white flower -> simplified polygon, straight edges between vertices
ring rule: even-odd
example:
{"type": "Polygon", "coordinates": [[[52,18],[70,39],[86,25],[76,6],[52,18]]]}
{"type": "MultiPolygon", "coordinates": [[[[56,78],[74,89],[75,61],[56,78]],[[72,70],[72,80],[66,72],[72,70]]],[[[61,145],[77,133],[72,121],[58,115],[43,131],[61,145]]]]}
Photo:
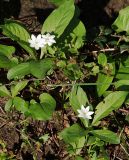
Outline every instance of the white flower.
{"type": "Polygon", "coordinates": [[[31,47],[37,49],[35,50],[39,50],[39,49],[44,47],[45,43],[45,41],[42,37],[40,33],[37,37],[32,34],[31,37],[32,38],[27,41],[29,42],[31,47]]]}
{"type": "Polygon", "coordinates": [[[95,112],[89,111],[90,107],[91,106],[87,106],[86,109],[82,104],[81,109],[77,110],[79,114],[78,117],[80,117],[84,119],[92,119],[91,115],[95,112]]]}
{"type": "Polygon", "coordinates": [[[44,38],[45,44],[48,44],[46,45],[50,46],[54,43],[56,43],[55,39],[54,41],[55,35],[50,35],[50,33],[45,34],[47,35],[42,35],[43,40],[44,38]]]}

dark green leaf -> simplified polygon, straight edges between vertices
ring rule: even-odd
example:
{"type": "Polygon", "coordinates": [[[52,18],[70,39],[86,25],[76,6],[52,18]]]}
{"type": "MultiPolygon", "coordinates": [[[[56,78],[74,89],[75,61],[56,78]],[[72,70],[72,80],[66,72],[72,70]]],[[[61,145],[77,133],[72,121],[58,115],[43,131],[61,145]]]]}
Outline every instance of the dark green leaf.
{"type": "Polygon", "coordinates": [[[124,102],[128,94],[128,92],[121,91],[117,91],[112,93],[111,93],[105,98],[104,99],[104,100],[97,105],[96,109],[95,116],[92,123],[93,124],[97,123],[98,121],[107,116],[114,110],[118,109],[124,102]]]}
{"type": "Polygon", "coordinates": [[[49,70],[53,68],[53,64],[52,60],[48,59],[44,59],[40,61],[31,61],[30,64],[30,73],[34,76],[38,78],[45,78],[46,75],[49,70]]]}
{"type": "Polygon", "coordinates": [[[120,138],[113,132],[109,130],[94,130],[89,133],[91,133],[102,140],[106,142],[108,142],[112,144],[119,144],[120,142],[120,138]]]}
{"type": "Polygon", "coordinates": [[[22,63],[17,65],[9,70],[7,74],[7,78],[10,79],[16,78],[20,78],[28,74],[30,74],[30,63],[29,62],[27,63],[22,63]]]}
{"type": "Polygon", "coordinates": [[[29,105],[26,101],[19,97],[14,97],[13,102],[13,104],[18,111],[20,111],[20,112],[25,114],[28,113],[28,109],[29,105]]]}
{"type": "Polygon", "coordinates": [[[64,138],[62,139],[67,143],[76,142],[78,140],[82,137],[86,135],[86,133],[84,129],[77,124],[75,124],[69,127],[70,128],[65,128],[60,134],[59,132],[60,137],[64,138]]]}

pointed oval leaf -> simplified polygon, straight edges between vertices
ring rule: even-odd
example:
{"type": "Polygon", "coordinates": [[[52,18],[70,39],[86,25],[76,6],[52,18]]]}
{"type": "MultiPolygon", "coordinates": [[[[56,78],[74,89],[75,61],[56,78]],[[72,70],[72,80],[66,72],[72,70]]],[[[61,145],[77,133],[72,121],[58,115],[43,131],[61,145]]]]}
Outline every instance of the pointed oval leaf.
{"type": "Polygon", "coordinates": [[[118,136],[113,132],[109,130],[94,130],[89,133],[91,133],[95,136],[102,140],[111,144],[119,144],[120,143],[120,139],[119,136],[118,136]]]}
{"type": "Polygon", "coordinates": [[[2,25],[3,33],[5,35],[8,37],[9,37],[13,40],[17,41],[20,46],[21,44],[21,48],[22,47],[29,53],[31,57],[35,59],[35,50],[30,47],[28,41],[30,39],[30,35],[26,28],[22,24],[17,21],[13,20],[6,20],[4,25],[2,25]]]}
{"type": "Polygon", "coordinates": [[[70,96],[70,104],[75,112],[77,113],[77,109],[80,109],[82,105],[85,106],[86,104],[87,102],[88,104],[88,99],[86,94],[83,89],[79,86],[73,86],[70,96]]]}
{"type": "Polygon", "coordinates": [[[74,15],[75,5],[74,7],[74,2],[73,0],[69,0],[69,1],[64,2],[61,6],[53,11],[45,21],[43,25],[41,33],[44,34],[42,33],[49,32],[54,32],[57,36],[58,37],[62,36],[61,35],[64,31],[70,22],[74,15]]]}
{"type": "Polygon", "coordinates": [[[15,48],[13,46],[9,46],[0,44],[0,56],[1,54],[9,58],[11,58],[13,53],[15,52],[15,48]]]}
{"type": "Polygon", "coordinates": [[[47,121],[45,120],[50,120],[53,112],[53,110],[51,110],[49,103],[44,103],[42,104],[37,103],[30,105],[29,110],[30,115],[31,113],[32,118],[33,118],[37,120],[42,120],[47,121]]]}
{"type": "Polygon", "coordinates": [[[121,91],[118,91],[114,92],[110,94],[105,98],[104,99],[104,100],[97,105],[94,119],[93,120],[92,124],[94,124],[103,118],[107,116],[114,110],[118,109],[124,102],[125,101],[128,94],[128,92],[121,91]]]}
{"type": "Polygon", "coordinates": [[[17,110],[24,114],[28,113],[29,110],[28,109],[29,105],[26,101],[19,97],[14,97],[13,102],[13,104],[17,110]]]}
{"type": "Polygon", "coordinates": [[[11,97],[11,95],[9,91],[8,90],[5,85],[1,86],[0,87],[0,96],[3,97],[11,97]]]}
{"type": "Polygon", "coordinates": [[[69,143],[78,141],[79,139],[86,135],[86,131],[81,127],[77,124],[75,124],[73,125],[68,128],[66,128],[61,132],[59,134],[60,137],[63,138],[64,141],[69,144],[69,143]]]}
{"type": "Polygon", "coordinates": [[[13,104],[13,100],[11,99],[9,99],[6,103],[4,108],[6,112],[9,112],[10,111],[13,104]]]}
{"type": "Polygon", "coordinates": [[[28,42],[28,40],[30,37],[30,35],[26,28],[19,22],[14,20],[6,20],[4,25],[2,26],[3,32],[3,34],[11,38],[12,39],[18,41],[16,40],[20,40],[23,41],[28,42]]]}
{"type": "Polygon", "coordinates": [[[9,69],[17,65],[16,64],[15,62],[10,60],[11,59],[7,59],[9,58],[1,54],[0,55],[0,68],[9,69]]]}
{"type": "Polygon", "coordinates": [[[39,120],[47,120],[51,119],[51,118],[56,106],[56,102],[55,100],[50,94],[46,93],[42,93],[39,98],[40,100],[40,105],[39,103],[35,103],[31,105],[30,104],[29,111],[30,113],[33,118],[39,120]]]}
{"type": "Polygon", "coordinates": [[[121,10],[120,9],[119,15],[115,21],[112,25],[113,29],[117,32],[121,32],[126,31],[128,34],[129,32],[129,15],[128,17],[129,13],[129,6],[125,8],[121,10]]]}
{"type": "Polygon", "coordinates": [[[109,75],[103,73],[99,73],[98,75],[97,84],[98,82],[97,87],[97,92],[99,97],[103,95],[103,94],[109,87],[113,80],[115,71],[115,68],[113,64],[109,64],[109,65],[111,69],[111,74],[109,75]]]}
{"type": "Polygon", "coordinates": [[[105,54],[104,53],[100,53],[98,57],[98,62],[100,65],[105,66],[107,63],[107,58],[105,54]]]}
{"type": "Polygon", "coordinates": [[[118,90],[125,91],[129,91],[129,80],[120,80],[114,83],[116,89],[117,88],[118,90]]]}
{"type": "Polygon", "coordinates": [[[7,74],[7,77],[9,80],[15,78],[20,78],[28,74],[30,74],[30,63],[29,62],[27,63],[22,63],[17,65],[9,70],[7,74]]]}
{"type": "MultiPolygon", "coordinates": [[[[81,108],[82,104],[84,106],[89,103],[88,100],[87,96],[83,89],[79,86],[73,86],[69,99],[70,100],[70,104],[72,107],[72,108],[76,114],[78,114],[77,110],[81,108]]],[[[88,126],[88,120],[85,120],[81,118],[81,120],[86,127],[88,126]]]]}
{"type": "Polygon", "coordinates": [[[40,101],[40,103],[44,104],[42,103],[48,103],[52,111],[54,111],[54,110],[56,106],[56,101],[55,100],[50,94],[46,93],[42,93],[39,97],[40,101]]]}
{"type": "Polygon", "coordinates": [[[46,75],[49,70],[53,68],[53,61],[49,59],[44,59],[40,61],[31,61],[30,64],[30,73],[34,76],[38,78],[45,78],[46,75]]]}
{"type": "Polygon", "coordinates": [[[25,87],[28,83],[28,81],[24,80],[26,81],[21,81],[16,84],[16,85],[12,87],[11,91],[12,93],[12,97],[15,97],[21,90],[25,88],[25,87]]]}

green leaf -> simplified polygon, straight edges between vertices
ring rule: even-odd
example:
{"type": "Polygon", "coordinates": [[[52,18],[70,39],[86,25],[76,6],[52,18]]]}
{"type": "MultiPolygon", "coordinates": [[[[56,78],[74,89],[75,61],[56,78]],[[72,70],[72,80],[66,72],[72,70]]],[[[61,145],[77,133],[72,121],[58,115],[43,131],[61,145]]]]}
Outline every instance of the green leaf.
{"type": "Polygon", "coordinates": [[[85,144],[86,138],[85,140],[85,136],[81,137],[74,142],[69,143],[69,145],[67,149],[69,154],[72,155],[79,155],[81,151],[85,144]]]}
{"type": "Polygon", "coordinates": [[[19,97],[14,97],[13,100],[13,104],[17,110],[24,114],[28,113],[29,110],[28,109],[29,105],[26,101],[19,97]]]}
{"type": "Polygon", "coordinates": [[[39,103],[35,103],[33,104],[29,107],[29,111],[31,115],[34,119],[41,120],[47,120],[51,119],[53,111],[54,111],[56,106],[56,102],[52,96],[46,93],[42,93],[44,94],[41,94],[39,98],[40,100],[40,105],[39,103]]]}
{"type": "Polygon", "coordinates": [[[73,33],[78,37],[85,37],[86,35],[86,29],[82,21],[79,21],[78,25],[74,28],[73,33]]]}
{"type": "Polygon", "coordinates": [[[49,70],[53,68],[53,61],[49,59],[44,59],[40,61],[31,61],[30,64],[30,73],[34,76],[38,78],[45,78],[46,75],[49,70]]]}
{"type": "Polygon", "coordinates": [[[9,58],[11,58],[13,53],[15,53],[15,48],[13,46],[9,46],[0,44],[0,55],[3,55],[9,58]]]}
{"type": "Polygon", "coordinates": [[[3,97],[11,97],[11,95],[9,91],[8,90],[5,85],[1,86],[0,87],[0,96],[3,97]]]}
{"type": "Polygon", "coordinates": [[[17,64],[15,62],[10,60],[11,59],[7,59],[9,58],[5,56],[0,54],[0,68],[8,69],[13,67],[17,64]]]}
{"type": "Polygon", "coordinates": [[[3,34],[9,37],[14,40],[19,40],[23,41],[28,42],[28,40],[30,37],[30,35],[26,29],[20,22],[13,20],[6,20],[4,25],[2,26],[3,32],[3,34]]]}
{"type": "Polygon", "coordinates": [[[29,53],[30,57],[33,57],[31,58],[36,59],[36,55],[35,57],[36,53],[35,49],[30,47],[28,43],[29,42],[18,41],[17,43],[29,53]]]}
{"type": "Polygon", "coordinates": [[[26,81],[22,81],[18,82],[14,87],[13,85],[11,89],[12,95],[12,97],[14,97],[18,94],[19,94],[20,91],[25,88],[25,87],[28,83],[28,81],[24,80],[26,81]]]}
{"type": "Polygon", "coordinates": [[[117,80],[118,79],[125,80],[129,80],[129,66],[122,66],[124,67],[120,67],[116,75],[117,80]]]}
{"type": "Polygon", "coordinates": [[[9,70],[7,75],[8,79],[19,78],[20,78],[26,75],[31,74],[37,78],[45,78],[46,75],[49,70],[53,68],[53,61],[49,59],[42,59],[44,60],[36,61],[32,61],[24,63],[18,64],[18,65],[14,67],[9,70]]]}
{"type": "Polygon", "coordinates": [[[55,36],[56,34],[58,38],[60,37],[70,22],[74,15],[75,5],[74,7],[74,2],[73,0],[69,0],[69,1],[64,2],[61,6],[53,11],[45,21],[43,25],[41,33],[44,34],[46,32],[54,32],[55,36]]]}
{"type": "Polygon", "coordinates": [[[99,73],[98,75],[97,84],[98,82],[97,87],[97,91],[99,98],[102,94],[103,96],[103,94],[109,87],[113,80],[115,71],[115,68],[113,64],[109,64],[110,66],[109,70],[110,69],[111,70],[111,74],[110,75],[103,73],[99,73]]]}
{"type": "Polygon", "coordinates": [[[89,133],[91,133],[95,136],[102,140],[111,144],[119,144],[120,142],[120,138],[113,132],[109,130],[94,130],[89,133]]]}
{"type": "Polygon", "coordinates": [[[15,78],[20,78],[28,74],[30,74],[30,63],[29,62],[27,63],[22,63],[17,65],[9,70],[7,74],[7,77],[9,80],[15,78]]]}
{"type": "Polygon", "coordinates": [[[121,10],[120,9],[119,15],[115,21],[112,25],[112,27],[116,32],[120,32],[127,31],[125,32],[129,33],[129,15],[128,17],[129,13],[129,6],[125,8],[121,10]]]}
{"type": "MultiPolygon", "coordinates": [[[[77,110],[80,109],[82,105],[84,106],[89,103],[88,100],[86,93],[85,93],[81,87],[77,86],[73,86],[72,90],[70,94],[69,101],[70,99],[70,104],[72,107],[72,108],[76,114],[78,114],[77,110]]],[[[81,118],[81,120],[86,127],[88,126],[88,120],[85,120],[81,118]]]]}
{"type": "Polygon", "coordinates": [[[10,99],[6,102],[5,107],[6,108],[4,108],[6,112],[10,111],[13,104],[13,100],[11,99],[10,99]]]}
{"type": "Polygon", "coordinates": [[[80,109],[82,105],[85,106],[86,104],[87,102],[88,104],[88,99],[86,94],[82,88],[78,86],[73,86],[70,97],[70,104],[75,112],[77,113],[77,109],[80,109]]]}
{"type": "Polygon", "coordinates": [[[100,53],[98,57],[98,64],[103,65],[101,66],[106,66],[107,62],[107,58],[105,54],[101,53],[100,53]]]}
{"type": "Polygon", "coordinates": [[[120,106],[121,108],[121,106],[124,102],[128,94],[128,92],[121,91],[117,91],[115,92],[114,92],[110,94],[105,98],[104,99],[104,100],[97,105],[96,109],[95,116],[92,123],[93,124],[97,123],[98,121],[107,116],[114,110],[117,110],[120,106]]]}
{"type": "Polygon", "coordinates": [[[123,59],[122,57],[121,61],[118,72],[117,71],[116,78],[118,79],[125,80],[129,80],[129,56],[124,57],[123,55],[123,59]]]}
{"type": "Polygon", "coordinates": [[[39,138],[40,141],[44,143],[46,143],[50,137],[49,134],[45,134],[40,137],[39,138]]]}
{"type": "Polygon", "coordinates": [[[59,133],[59,136],[62,137],[66,144],[67,142],[69,145],[69,143],[78,141],[81,137],[85,136],[86,134],[85,130],[77,124],[75,124],[69,127],[70,128],[65,128],[63,131],[59,133]]]}
{"type": "Polygon", "coordinates": [[[76,155],[75,160],[83,160],[85,159],[79,156],[77,156],[76,155]]]}
{"type": "Polygon", "coordinates": [[[52,113],[50,109],[49,108],[49,104],[47,103],[43,105],[38,103],[34,103],[36,104],[30,105],[29,110],[30,113],[32,117],[33,118],[37,120],[45,120],[43,121],[47,120],[50,120],[52,115],[52,113]]]}
{"type": "Polygon", "coordinates": [[[50,94],[46,93],[42,93],[39,97],[40,101],[40,103],[45,104],[43,103],[48,103],[51,109],[51,111],[55,111],[54,110],[56,106],[56,101],[55,100],[50,94]]]}
{"type": "Polygon", "coordinates": [[[118,90],[125,91],[129,91],[129,80],[120,80],[114,83],[116,89],[117,88],[118,90]]]}
{"type": "Polygon", "coordinates": [[[22,24],[17,21],[13,20],[6,20],[4,25],[2,25],[3,33],[5,35],[13,40],[17,41],[21,47],[23,47],[30,55],[31,56],[35,59],[35,50],[30,47],[28,41],[29,38],[30,40],[30,35],[27,30],[22,24]]]}

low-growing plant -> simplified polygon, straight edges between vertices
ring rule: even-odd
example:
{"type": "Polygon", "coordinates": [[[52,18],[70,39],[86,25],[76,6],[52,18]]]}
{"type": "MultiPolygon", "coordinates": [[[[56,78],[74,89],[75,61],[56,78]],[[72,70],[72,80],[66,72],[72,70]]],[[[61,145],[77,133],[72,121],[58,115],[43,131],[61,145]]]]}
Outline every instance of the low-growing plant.
{"type": "MultiPolygon", "coordinates": [[[[8,100],[5,105],[5,111],[9,112],[15,109],[20,112],[26,117],[32,117],[33,119],[46,121],[51,119],[56,107],[56,102],[57,98],[49,92],[42,91],[41,88],[43,86],[55,88],[59,87],[63,88],[68,86],[68,92],[63,92],[62,101],[63,105],[69,107],[74,111],[77,121],[67,128],[66,128],[59,133],[59,138],[65,142],[67,147],[67,151],[69,154],[69,158],[72,157],[77,160],[81,160],[87,157],[92,160],[99,159],[110,159],[105,147],[107,144],[120,144],[121,142],[120,136],[108,128],[108,125],[104,126],[103,127],[102,122],[105,117],[111,117],[113,112],[118,110],[122,105],[126,106],[128,104],[129,86],[129,56],[124,52],[128,50],[128,37],[129,31],[128,27],[129,21],[128,17],[129,7],[121,10],[119,16],[112,25],[112,28],[108,28],[100,27],[100,32],[92,41],[98,46],[97,50],[92,53],[96,54],[90,63],[87,55],[88,51],[83,55],[80,50],[88,43],[88,39],[86,35],[86,29],[83,23],[79,18],[79,10],[72,0],[63,0],[65,1],[54,0],[53,2],[58,6],[48,17],[43,24],[41,32],[37,35],[31,34],[20,22],[9,19],[1,26],[2,34],[18,44],[22,49],[22,53],[17,53],[17,48],[9,45],[0,44],[0,68],[4,70],[7,74],[7,82],[2,81],[0,88],[0,96],[7,97],[8,100]],[[58,70],[64,79],[57,84],[54,83],[51,79],[58,70]],[[28,90],[31,96],[27,99],[25,95],[28,90]],[[36,92],[36,96],[32,95],[36,92]]],[[[45,142],[46,137],[41,137],[45,142]]]]}

